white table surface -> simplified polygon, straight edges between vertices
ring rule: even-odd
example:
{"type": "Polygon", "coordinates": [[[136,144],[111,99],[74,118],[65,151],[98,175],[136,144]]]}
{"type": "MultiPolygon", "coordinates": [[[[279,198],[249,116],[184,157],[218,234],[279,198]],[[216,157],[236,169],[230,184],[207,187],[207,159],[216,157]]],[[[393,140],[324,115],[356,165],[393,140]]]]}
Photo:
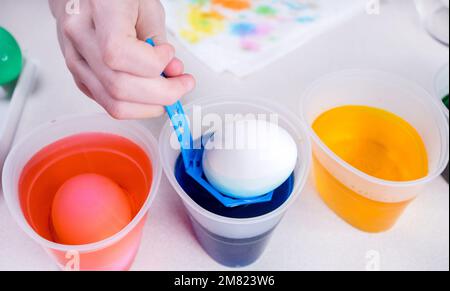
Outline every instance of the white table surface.
{"type": "MultiPolygon", "coordinates": [[[[227,74],[215,74],[175,43],[178,47],[178,54],[186,63],[188,71],[194,73],[198,81],[198,89],[183,101],[190,101],[201,97],[232,93],[270,96],[293,110],[297,110],[301,93],[313,80],[328,72],[350,68],[367,68],[384,70],[396,73],[417,82],[430,91],[433,89],[433,77],[440,67],[449,61],[448,49],[434,42],[422,30],[411,0],[384,1],[380,16],[362,14],[319,37],[265,69],[242,80],[227,74]]],[[[275,234],[263,257],[247,270],[365,270],[368,263],[367,255],[374,251],[378,252],[382,270],[449,270],[449,185],[440,177],[408,209],[395,228],[387,233],[375,235],[361,232],[352,228],[341,220],[323,204],[309,183],[301,197],[287,214],[275,234]]],[[[10,30],[17,38],[26,52],[40,62],[40,77],[39,84],[27,103],[18,132],[18,139],[41,123],[62,115],[83,112],[95,112],[101,109],[77,91],[65,66],[57,44],[54,25],[45,0],[0,0],[0,25],[10,30]]],[[[140,251],[132,270],[226,270],[207,256],[196,242],[181,204],[165,177],[146,227],[140,251]]],[[[43,250],[26,236],[16,225],[9,214],[3,198],[0,192],[0,270],[57,270],[56,266],[43,250]]],[[[157,136],[163,119],[144,122],[157,136]]]]}

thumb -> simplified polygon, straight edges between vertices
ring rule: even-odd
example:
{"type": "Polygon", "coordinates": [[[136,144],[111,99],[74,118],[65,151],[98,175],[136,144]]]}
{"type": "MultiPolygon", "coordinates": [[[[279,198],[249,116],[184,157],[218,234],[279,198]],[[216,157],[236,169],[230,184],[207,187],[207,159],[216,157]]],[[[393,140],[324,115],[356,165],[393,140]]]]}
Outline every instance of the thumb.
{"type": "Polygon", "coordinates": [[[154,41],[157,46],[159,46],[167,44],[167,40],[165,20],[165,14],[164,9],[160,1],[156,0],[141,0],[140,2],[138,20],[137,19],[136,30],[138,39],[145,41],[146,39],[150,38],[154,41]]]}
{"type": "MultiPolygon", "coordinates": [[[[160,1],[154,0],[142,0],[139,9],[139,15],[136,27],[138,38],[141,40],[145,40],[150,38],[154,41],[155,45],[160,47],[165,45],[169,45],[167,39],[167,35],[165,21],[165,14],[164,9],[160,1]]],[[[163,72],[169,77],[175,77],[184,74],[184,64],[179,59],[175,58],[169,62],[169,63],[163,72]]]]}

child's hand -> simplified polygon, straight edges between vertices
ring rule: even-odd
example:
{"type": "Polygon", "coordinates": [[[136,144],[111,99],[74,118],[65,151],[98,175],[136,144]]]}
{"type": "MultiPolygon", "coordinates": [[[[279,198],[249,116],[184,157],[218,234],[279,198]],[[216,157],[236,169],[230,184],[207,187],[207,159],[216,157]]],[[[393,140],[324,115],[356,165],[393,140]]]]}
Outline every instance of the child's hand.
{"type": "Polygon", "coordinates": [[[102,106],[114,117],[120,119],[132,119],[154,117],[164,113],[164,105],[171,105],[194,88],[195,82],[192,76],[184,74],[183,63],[174,57],[174,48],[166,42],[165,31],[165,20],[163,8],[158,0],[80,0],[80,13],[72,15],[66,12],[66,1],[58,0],[49,0],[52,11],[57,20],[59,40],[68,68],[72,73],[79,88],[87,95],[95,100],[102,106]],[[157,46],[154,48],[144,42],[148,38],[153,38],[157,46]],[[160,74],[164,71],[168,79],[161,78],[160,74]]]}

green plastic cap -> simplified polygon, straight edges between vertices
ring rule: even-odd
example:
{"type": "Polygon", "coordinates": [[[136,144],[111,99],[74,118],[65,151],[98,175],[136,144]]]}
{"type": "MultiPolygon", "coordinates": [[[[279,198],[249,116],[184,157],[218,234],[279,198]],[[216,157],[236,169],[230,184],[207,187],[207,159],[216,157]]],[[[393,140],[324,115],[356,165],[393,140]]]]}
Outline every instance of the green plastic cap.
{"type": "Polygon", "coordinates": [[[4,85],[12,82],[16,80],[19,76],[22,70],[23,62],[22,54],[19,46],[17,42],[14,38],[8,31],[1,27],[0,28],[0,85],[4,85]]]}

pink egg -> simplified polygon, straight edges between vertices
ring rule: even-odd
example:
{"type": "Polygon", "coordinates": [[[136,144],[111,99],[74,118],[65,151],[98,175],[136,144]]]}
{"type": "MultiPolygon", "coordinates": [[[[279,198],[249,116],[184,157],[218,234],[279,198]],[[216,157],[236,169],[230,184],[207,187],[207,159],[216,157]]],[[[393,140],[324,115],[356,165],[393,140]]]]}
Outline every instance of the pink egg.
{"type": "Polygon", "coordinates": [[[83,174],[70,179],[63,184],[58,191],[54,199],[52,207],[52,219],[57,243],[72,245],[79,245],[93,243],[106,239],[121,231],[132,219],[132,213],[131,206],[126,193],[117,183],[106,177],[95,174],[83,174]]]}

